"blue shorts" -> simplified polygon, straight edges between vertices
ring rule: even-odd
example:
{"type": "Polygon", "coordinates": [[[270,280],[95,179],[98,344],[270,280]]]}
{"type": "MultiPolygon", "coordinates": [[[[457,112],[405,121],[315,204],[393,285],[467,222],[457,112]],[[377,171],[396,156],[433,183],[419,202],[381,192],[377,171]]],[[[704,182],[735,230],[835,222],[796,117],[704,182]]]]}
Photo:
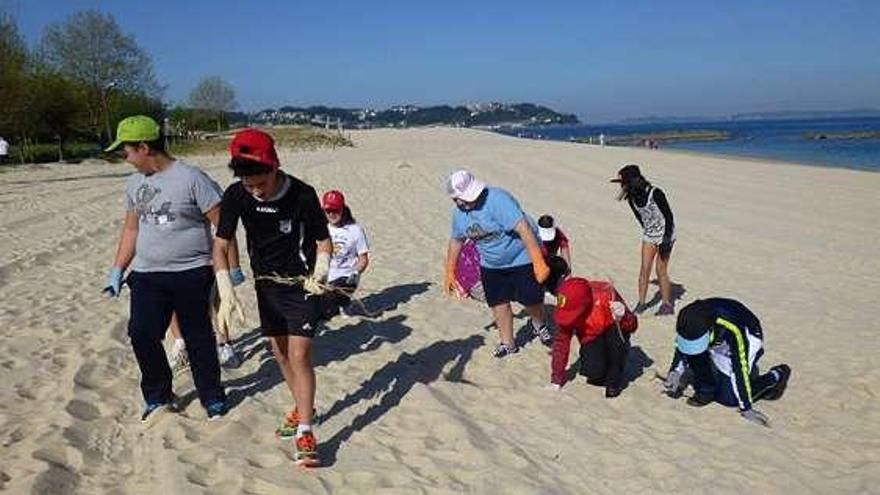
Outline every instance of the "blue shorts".
{"type": "Polygon", "coordinates": [[[515,301],[526,306],[543,303],[544,297],[544,288],[535,278],[532,264],[528,264],[509,268],[496,269],[481,267],[481,279],[487,305],[491,307],[504,303],[515,301]]]}

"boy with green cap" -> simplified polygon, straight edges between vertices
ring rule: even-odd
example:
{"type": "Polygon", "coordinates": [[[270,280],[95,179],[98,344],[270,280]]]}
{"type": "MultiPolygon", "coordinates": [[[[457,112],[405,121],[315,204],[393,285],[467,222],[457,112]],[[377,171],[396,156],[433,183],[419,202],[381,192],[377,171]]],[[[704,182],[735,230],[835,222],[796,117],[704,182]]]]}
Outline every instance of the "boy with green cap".
{"type": "Polygon", "coordinates": [[[211,289],[213,284],[211,224],[219,221],[220,187],[199,168],[173,158],[165,151],[159,125],[150,117],[139,115],[126,118],[118,124],[116,139],[106,151],[123,148],[126,160],[137,170],[126,179],[126,212],[122,234],[105,291],[113,297],[119,297],[125,269],[132,265],[126,281],[131,290],[128,333],[141,373],[141,389],[146,404],[141,420],[145,421],[156,411],[175,407],[172,389],[172,374],[162,343],[173,312],[177,315],[188,352],[196,390],[210,420],[227,413],[226,396],[220,382],[220,370],[216,350],[216,343],[209,314],[211,289]]]}

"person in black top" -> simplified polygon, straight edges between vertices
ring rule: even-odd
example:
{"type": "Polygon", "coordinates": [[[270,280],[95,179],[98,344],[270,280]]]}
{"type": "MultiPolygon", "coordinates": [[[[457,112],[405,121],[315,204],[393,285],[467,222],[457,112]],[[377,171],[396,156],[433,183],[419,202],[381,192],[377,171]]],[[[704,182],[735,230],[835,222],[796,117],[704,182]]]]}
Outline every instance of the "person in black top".
{"type": "Polygon", "coordinates": [[[315,296],[323,293],[328,271],[332,248],[325,218],[315,190],[307,184],[279,170],[279,163],[271,136],[257,129],[247,129],[236,134],[230,146],[232,158],[229,166],[241,180],[230,185],[224,192],[214,248],[218,292],[221,300],[218,321],[221,326],[228,325],[233,312],[242,313],[227,271],[226,252],[240,218],[246,231],[247,247],[253,272],[262,331],[269,339],[276,360],[295,401],[295,406],[276,433],[283,437],[295,436],[295,459],[298,464],[309,466],[317,464],[316,440],[312,430],[315,388],[315,378],[311,355],[314,334],[315,296]]]}
{"type": "Polygon", "coordinates": [[[714,402],[729,406],[737,407],[744,418],[759,425],[770,426],[768,417],[752,407],[756,400],[775,400],[782,397],[791,374],[791,368],[785,364],[773,366],[765,373],[760,373],[758,363],[764,353],[764,338],[760,320],[749,308],[737,300],[715,297],[695,301],[684,307],[678,314],[676,325],[675,353],[664,384],[668,396],[679,398],[688,384],[688,377],[692,377],[695,394],[687,400],[688,405],[699,407],[714,402]]]}
{"type": "Polygon", "coordinates": [[[637,165],[629,164],[619,170],[617,178],[610,180],[620,184],[619,200],[626,200],[636,218],[643,230],[642,236],[641,265],[638,283],[638,303],[634,310],[638,315],[647,309],[646,296],[652,266],[656,257],[656,272],[660,287],[662,303],[655,315],[660,316],[674,314],[670,280],[668,274],[668,263],[676,237],[673,215],[665,195],[661,189],[653,185],[643,177],[637,165]]]}

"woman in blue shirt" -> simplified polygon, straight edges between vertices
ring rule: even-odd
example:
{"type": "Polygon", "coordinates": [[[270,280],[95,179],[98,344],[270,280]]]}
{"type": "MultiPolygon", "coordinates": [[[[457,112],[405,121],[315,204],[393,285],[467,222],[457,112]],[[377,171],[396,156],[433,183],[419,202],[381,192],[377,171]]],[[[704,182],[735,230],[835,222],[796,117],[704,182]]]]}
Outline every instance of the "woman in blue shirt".
{"type": "Polygon", "coordinates": [[[544,289],[541,285],[551,272],[544,259],[535,233],[537,229],[532,220],[524,213],[516,199],[503,189],[487,186],[464,169],[451,174],[447,181],[447,192],[456,205],[452,212],[452,230],[447,255],[444,291],[449,294],[462,295],[455,277],[456,265],[463,242],[467,239],[474,241],[480,255],[481,277],[487,304],[491,309],[500,334],[500,342],[493,354],[500,358],[518,352],[513,333],[513,315],[510,303],[516,301],[523,305],[530,316],[533,332],[546,346],[552,342],[552,336],[546,324],[543,307],[544,289]]]}

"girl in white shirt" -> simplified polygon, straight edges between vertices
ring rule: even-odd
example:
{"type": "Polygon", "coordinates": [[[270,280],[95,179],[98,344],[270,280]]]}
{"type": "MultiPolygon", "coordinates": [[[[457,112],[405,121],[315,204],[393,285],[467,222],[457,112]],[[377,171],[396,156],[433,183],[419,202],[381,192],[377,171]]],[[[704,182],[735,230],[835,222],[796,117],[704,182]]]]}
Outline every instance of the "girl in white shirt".
{"type": "Polygon", "coordinates": [[[366,269],[369,263],[369,246],[365,231],[356,223],[341,191],[331,190],[323,195],[322,206],[328,221],[328,228],[333,246],[328,279],[328,284],[342,290],[329,291],[321,296],[318,309],[318,318],[328,320],[337,314],[350,303],[350,296],[358,286],[360,276],[366,269]]]}

